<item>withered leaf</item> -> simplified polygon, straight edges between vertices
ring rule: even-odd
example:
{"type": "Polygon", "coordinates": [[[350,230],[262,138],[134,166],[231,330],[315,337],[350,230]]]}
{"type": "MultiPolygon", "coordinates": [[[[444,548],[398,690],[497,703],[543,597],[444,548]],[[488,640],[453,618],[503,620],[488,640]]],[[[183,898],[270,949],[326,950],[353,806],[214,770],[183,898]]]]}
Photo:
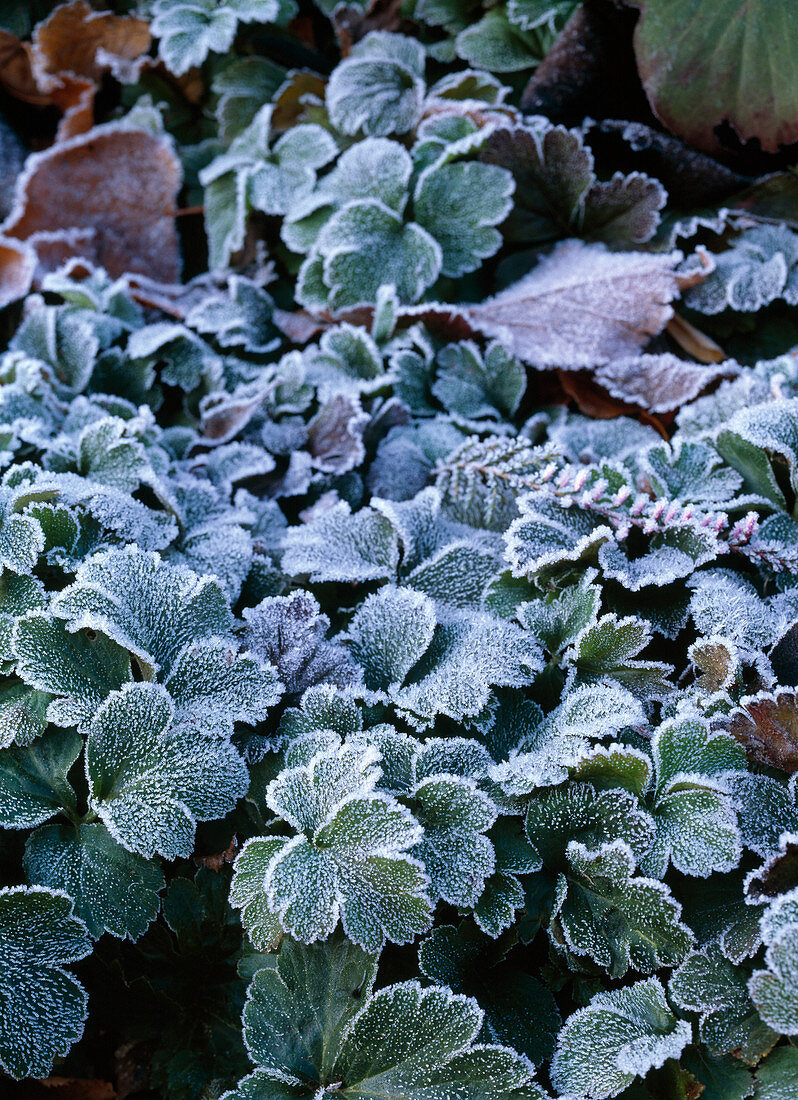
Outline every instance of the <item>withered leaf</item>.
{"type": "Polygon", "coordinates": [[[0,229],[6,236],[29,242],[38,255],[40,270],[49,270],[69,256],[83,256],[116,278],[126,272],[142,273],[162,282],[176,282],[180,271],[180,256],[174,213],[181,177],[181,166],[167,138],[109,124],[29,157],[25,171],[18,179],[15,208],[0,229]]]}
{"type": "Polygon", "coordinates": [[[736,376],[740,369],[734,361],[709,366],[683,360],[671,353],[644,354],[612,361],[599,367],[594,374],[595,380],[614,397],[629,404],[638,405],[654,413],[670,412],[693,400],[709,386],[722,379],[736,376]]]}
{"type": "Polygon", "coordinates": [[[147,21],[135,16],[119,16],[107,11],[97,12],[84,0],[75,0],[55,9],[48,19],[37,26],[32,39],[34,69],[39,76],[57,79],[66,73],[89,78],[97,83],[105,71],[121,75],[125,73],[124,63],[134,62],[148,52],[152,39],[147,21]]]}
{"type": "MultiPolygon", "coordinates": [[[[631,356],[666,324],[674,312],[669,303],[679,294],[680,280],[674,269],[681,258],[681,253],[610,252],[602,244],[570,240],[562,243],[524,278],[482,304],[440,308],[455,324],[457,318],[476,332],[501,339],[518,358],[529,365],[539,368],[583,369],[631,356]]],[[[425,320],[435,321],[435,307],[416,307],[425,320]]]]}
{"type": "Polygon", "coordinates": [[[742,699],[738,708],[731,712],[727,721],[729,730],[746,749],[752,759],[791,774],[798,771],[798,693],[792,689],[774,692],[764,691],[742,699]]]}
{"type": "Polygon", "coordinates": [[[31,249],[17,242],[0,237],[0,308],[24,296],[30,288],[36,264],[36,257],[31,249]]]}

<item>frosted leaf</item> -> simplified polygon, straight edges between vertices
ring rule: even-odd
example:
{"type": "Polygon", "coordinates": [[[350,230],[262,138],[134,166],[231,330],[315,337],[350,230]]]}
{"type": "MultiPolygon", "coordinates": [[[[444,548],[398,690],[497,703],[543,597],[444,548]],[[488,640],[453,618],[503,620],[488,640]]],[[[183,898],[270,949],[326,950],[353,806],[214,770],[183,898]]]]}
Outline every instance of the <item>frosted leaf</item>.
{"type": "Polygon", "coordinates": [[[413,682],[393,693],[394,703],[413,725],[421,728],[431,724],[438,715],[446,715],[457,721],[475,717],[489,700],[491,686],[520,686],[530,683],[541,667],[540,650],[516,625],[484,615],[475,615],[466,621],[441,624],[437,627],[431,644],[415,672],[413,682]]]}
{"type": "Polygon", "coordinates": [[[100,346],[99,340],[90,323],[83,317],[65,309],[51,307],[36,311],[29,316],[16,332],[10,346],[49,366],[51,382],[57,393],[70,396],[82,392],[89,381],[100,346]]]}
{"type": "Polygon", "coordinates": [[[645,877],[633,877],[634,859],[633,852],[623,840],[614,840],[592,851],[579,841],[571,841],[568,846],[568,870],[558,878],[553,915],[549,934],[554,943],[577,956],[587,955],[614,977],[623,976],[630,968],[642,973],[652,973],[664,966],[673,966],[681,961],[694,941],[693,933],[681,919],[681,907],[664,884],[645,877]]]}
{"type": "Polygon", "coordinates": [[[205,342],[183,325],[172,323],[162,322],[143,327],[130,335],[125,351],[131,359],[146,361],[157,359],[161,364],[160,377],[166,384],[179,387],[188,393],[199,387],[203,379],[215,380],[221,369],[220,359],[205,342]]]}
{"type": "Polygon", "coordinates": [[[363,433],[370,419],[354,398],[338,393],[325,403],[308,423],[308,449],[312,457],[314,467],[323,473],[341,475],[361,465],[365,458],[365,448],[363,442],[363,433]]]}
{"type": "Polygon", "coordinates": [[[699,952],[692,952],[674,973],[669,984],[669,992],[674,1003],[680,1008],[700,1013],[699,1032],[701,1040],[715,1054],[731,1053],[753,1066],[778,1042],[778,1035],[764,1023],[751,1000],[747,987],[747,972],[725,959],[718,945],[713,944],[699,952]]]}
{"type": "Polygon", "coordinates": [[[725,775],[725,783],[736,804],[739,826],[744,844],[764,859],[778,848],[781,834],[785,832],[798,833],[798,808],[795,804],[793,792],[781,782],[769,776],[742,772],[736,772],[725,775]]]}
{"type": "Polygon", "coordinates": [[[733,364],[702,365],[683,360],[670,352],[656,354],[644,354],[614,360],[599,367],[593,378],[615,398],[628,404],[636,405],[654,413],[673,412],[693,400],[712,384],[737,373],[738,368],[733,364]]]}
{"type": "Polygon", "coordinates": [[[440,245],[425,229],[413,222],[403,223],[401,217],[377,199],[351,201],[333,215],[319,235],[314,250],[300,271],[297,298],[302,304],[311,309],[326,305],[333,310],[374,302],[381,285],[393,284],[402,302],[415,302],[437,279],[441,271],[442,255],[440,245]],[[320,279],[320,287],[313,282],[320,279]]]}
{"type": "MultiPolygon", "coordinates": [[[[420,864],[407,854],[421,839],[421,828],[408,811],[387,795],[373,791],[381,771],[375,765],[378,753],[353,745],[323,750],[306,763],[282,772],[267,788],[266,801],[271,810],[297,830],[297,836],[259,838],[249,841],[238,858],[250,885],[243,894],[234,885],[232,897],[244,902],[243,922],[248,926],[250,907],[254,905],[254,934],[261,935],[263,904],[294,937],[308,943],[328,937],[341,918],[347,936],[366,950],[378,951],[386,940],[407,942],[429,925],[429,902],[425,891],[427,880],[420,864]]],[[[264,930],[274,936],[269,921],[264,930]]]]}
{"type": "Polygon", "coordinates": [[[66,1054],[71,1046],[82,1034],[88,999],[84,987],[63,968],[91,953],[92,945],[84,923],[73,915],[72,899],[60,891],[20,886],[0,889],[0,1065],[11,1078],[47,1077],[55,1059],[66,1054]]]}
{"type": "Polygon", "coordinates": [[[473,781],[440,774],[424,780],[414,790],[412,800],[424,825],[424,836],[416,851],[430,878],[430,894],[462,908],[475,905],[484,888],[486,878],[494,871],[495,859],[492,843],[484,834],[496,820],[496,809],[490,799],[479,790],[473,781]]]}
{"type": "Polygon", "coordinates": [[[784,622],[774,610],[760,598],[753,584],[746,578],[727,570],[711,570],[690,579],[689,586],[693,591],[690,602],[690,613],[700,635],[719,635],[753,648],[763,648],[774,643],[783,632],[784,622]]]}
{"type": "Polygon", "coordinates": [[[702,282],[688,291],[685,297],[688,306],[704,314],[716,314],[728,309],[740,312],[753,312],[761,309],[779,297],[794,305],[798,300],[798,278],[795,273],[798,262],[798,236],[785,225],[760,225],[743,231],[733,242],[731,248],[714,255],[714,268],[702,282]]]}
{"type": "Polygon", "coordinates": [[[345,648],[337,642],[330,642],[325,638],[329,625],[329,618],[321,613],[318,603],[310,593],[299,590],[286,597],[268,597],[254,608],[245,608],[243,612],[246,628],[243,638],[245,646],[264,661],[274,666],[288,693],[302,693],[316,684],[324,682],[344,686],[356,682],[357,672],[345,648]]]}
{"type": "Polygon", "coordinates": [[[98,938],[106,931],[117,937],[138,939],[157,915],[160,904],[158,894],[164,885],[164,877],[158,865],[126,850],[117,843],[101,823],[84,823],[76,826],[55,824],[37,829],[27,840],[24,861],[25,872],[32,883],[67,892],[75,900],[75,915],[85,922],[91,937],[98,938]]]}
{"type": "Polygon", "coordinates": [[[798,400],[778,400],[738,411],[724,424],[715,441],[715,445],[725,461],[743,475],[746,489],[763,495],[783,509],[785,501],[772,464],[774,460],[786,466],[792,488],[798,489],[798,429],[796,423],[798,400]]]}
{"type": "Polygon", "coordinates": [[[577,683],[593,683],[605,680],[615,680],[635,695],[643,699],[650,697],[660,698],[670,693],[671,687],[667,680],[672,667],[660,662],[634,660],[635,656],[648,645],[651,635],[648,624],[634,615],[620,619],[613,613],[601,617],[595,624],[583,632],[563,658],[567,666],[572,666],[577,683]]]}
{"type": "Polygon", "coordinates": [[[232,45],[239,22],[253,22],[270,23],[275,21],[281,13],[280,0],[226,0],[221,5],[212,0],[183,0],[177,5],[168,0],[156,0],[153,9],[152,32],[159,40],[159,55],[171,73],[178,76],[201,64],[210,52],[225,53],[232,45]]]}
{"type": "Polygon", "coordinates": [[[367,35],[334,70],[326,91],[326,103],[333,126],[347,134],[354,134],[361,130],[367,135],[382,136],[392,133],[405,133],[414,128],[420,114],[425,88],[423,79],[425,56],[421,44],[404,36],[377,31],[367,35]]]}
{"type": "Polygon", "coordinates": [[[594,625],[597,620],[601,599],[600,588],[591,582],[595,573],[589,572],[574,585],[569,586],[545,599],[522,603],[517,613],[520,622],[552,656],[556,656],[576,640],[579,634],[594,625]]]}
{"type": "Polygon", "coordinates": [[[599,548],[598,561],[606,578],[619,582],[627,591],[636,592],[648,586],[665,586],[692,574],[701,566],[715,559],[718,554],[718,542],[714,532],[690,526],[674,528],[652,537],[647,552],[640,556],[634,557],[622,543],[606,542],[599,548]]]}
{"type": "Polygon", "coordinates": [[[436,356],[437,370],[432,392],[448,411],[470,419],[486,417],[497,419],[515,414],[526,387],[526,374],[521,364],[507,353],[497,340],[489,343],[483,354],[471,340],[454,344],[447,344],[436,356]]]}
{"type": "Polygon", "coordinates": [[[755,694],[743,696],[739,701],[739,706],[731,711],[724,724],[753,760],[793,773],[798,763],[798,700],[794,691],[761,691],[755,694]]]}
{"type": "Polygon", "coordinates": [[[354,659],[363,669],[366,686],[373,690],[386,690],[392,685],[401,685],[410,671],[426,651],[432,640],[436,623],[434,606],[428,597],[410,588],[398,588],[388,586],[367,597],[357,610],[345,636],[354,659]]]}
{"type": "Polygon", "coordinates": [[[798,1034],[798,973],[795,968],[798,955],[798,892],[793,890],[775,899],[766,911],[761,920],[762,936],[767,948],[765,959],[766,969],[756,971],[751,977],[748,987],[752,999],[764,1021],[776,1031],[784,1035],[798,1034]]]}
{"type": "Polygon", "coordinates": [[[640,463],[657,496],[682,501],[723,505],[735,497],[742,485],[742,477],[723,463],[715,450],[705,443],[681,438],[677,435],[672,445],[663,444],[647,449],[640,458],[640,463]]]}
{"type": "Polygon", "coordinates": [[[245,793],[249,782],[248,771],[235,749],[225,740],[201,736],[190,725],[172,726],[173,706],[164,688],[148,683],[133,683],[109,696],[88,728],[86,767],[91,807],[119,843],[128,850],[149,857],[158,852],[171,859],[190,854],[197,822],[224,816],[245,793]]]}
{"type": "Polygon", "coordinates": [[[52,696],[47,692],[29,688],[24,684],[12,680],[0,689],[0,749],[15,744],[21,746],[29,745],[44,732],[48,720],[47,715],[52,696]]]}
{"type": "Polygon", "coordinates": [[[651,760],[647,754],[634,747],[613,742],[607,746],[595,745],[581,755],[576,763],[569,769],[571,778],[583,782],[587,781],[598,790],[614,787],[619,787],[642,799],[650,784],[653,769],[651,760]]]}
{"type": "Polygon", "coordinates": [[[42,611],[32,611],[18,620],[13,634],[13,645],[17,660],[17,673],[29,686],[58,696],[48,707],[48,720],[60,726],[82,725],[91,720],[97,709],[109,694],[131,679],[130,658],[126,650],[106,636],[84,629],[68,634],[63,622],[42,611]]]}
{"type": "Polygon", "coordinates": [[[538,368],[559,367],[569,369],[592,367],[633,354],[652,336],[660,332],[673,313],[669,303],[678,294],[678,280],[673,270],[681,253],[610,252],[601,245],[566,240],[533,269],[532,273],[483,304],[461,307],[472,327],[486,336],[500,338],[518,359],[538,368]]]}
{"type": "Polygon", "coordinates": [[[292,739],[321,730],[333,731],[343,737],[360,732],[363,726],[363,716],[356,700],[346,689],[341,690],[331,683],[322,683],[306,690],[301,699],[299,708],[289,708],[284,712],[279,731],[286,733],[292,739]]]}
{"type": "MultiPolygon", "coordinates": [[[[371,992],[371,975],[360,966],[361,984],[352,989],[355,967],[347,962],[316,964],[311,960],[292,968],[300,977],[262,969],[253,982],[245,1011],[245,1038],[254,1061],[263,1063],[222,1100],[248,1100],[264,1094],[287,1099],[309,1080],[318,1093],[341,1089],[342,1094],[398,1100],[412,1093],[427,1100],[446,1100],[455,1095],[482,1100],[507,1096],[524,1100],[544,1100],[544,1094],[531,1079],[531,1064],[507,1047],[473,1044],[484,1016],[474,1000],[437,986],[423,988],[416,982],[407,982],[371,992]],[[298,1048],[293,1035],[308,1035],[308,1046],[298,1048]],[[337,975],[331,991],[327,975],[331,969],[337,975]],[[331,1040],[322,1045],[319,1035],[329,1031],[331,1040]],[[324,970],[324,981],[314,975],[324,970]]],[[[319,946],[292,951],[324,951],[319,946]]]]}
{"type": "Polygon", "coordinates": [[[58,731],[50,730],[28,747],[9,748],[0,753],[0,823],[5,828],[29,828],[46,821],[63,809],[76,810],[76,796],[67,779],[68,773],[82,751],[82,740],[74,730],[58,731]]]}
{"type": "Polygon", "coordinates": [[[790,1100],[798,1087],[798,1054],[793,1046],[783,1046],[774,1051],[758,1069],[756,1079],[756,1100],[790,1100]]]}
{"type": "Polygon", "coordinates": [[[171,566],[163,562],[157,553],[144,553],[133,547],[99,554],[80,566],[74,582],[55,597],[52,608],[54,615],[65,620],[70,632],[86,629],[99,631],[128,650],[147,668],[167,673],[180,650],[188,643],[207,636],[225,636],[229,631],[232,617],[225,597],[214,577],[201,577],[184,567],[171,566]]]}
{"type": "Polygon", "coordinates": [[[284,571],[291,576],[309,575],[311,582],[336,581],[364,582],[370,580],[390,579],[394,576],[398,560],[397,536],[389,521],[372,508],[365,508],[354,514],[346,502],[340,501],[303,526],[288,528],[285,537],[285,551],[282,564],[284,571]]]}
{"type": "Polygon", "coordinates": [[[745,768],[744,753],[733,737],[721,732],[711,736],[705,723],[695,720],[665,722],[656,732],[651,743],[656,779],[651,811],[657,827],[657,838],[642,865],[645,872],[663,879],[670,861],[682,873],[705,878],[715,871],[728,871],[738,865],[742,851],[734,804],[726,794],[725,773],[745,768]]]}
{"type": "Polygon", "coordinates": [[[644,1078],[650,1069],[661,1067],[669,1058],[678,1059],[691,1039],[691,1026],[684,1021],[679,1021],[668,1006],[664,990],[658,979],[652,978],[626,988],[596,995],[588,1007],[576,1011],[567,1021],[560,1033],[552,1067],[552,1079],[560,1092],[577,1093],[594,1100],[617,1096],[639,1076],[644,1078]]]}
{"type": "MultiPolygon", "coordinates": [[[[187,312],[186,324],[207,336],[212,336],[219,346],[259,354],[267,354],[275,351],[280,345],[279,334],[272,321],[274,302],[270,295],[254,282],[241,276],[232,275],[227,280],[226,293],[219,292],[208,296],[187,312]]],[[[299,140],[307,139],[309,160],[312,165],[333,155],[331,138],[325,134],[326,141],[331,143],[315,159],[312,154],[318,140],[318,127],[300,128],[299,140]]]]}
{"type": "Polygon", "coordinates": [[[496,226],[502,222],[512,207],[513,179],[509,172],[495,165],[461,161],[431,167],[422,173],[416,186],[414,202],[414,217],[440,244],[442,251],[442,274],[455,278],[479,268],[481,261],[495,254],[501,245],[502,237],[496,226]]]}
{"type": "Polygon", "coordinates": [[[10,489],[3,487],[0,491],[0,568],[22,575],[31,573],[45,546],[44,537],[40,524],[32,516],[21,514],[15,509],[21,502],[16,494],[10,489]]]}
{"type": "Polygon", "coordinates": [[[606,541],[614,539],[613,529],[598,517],[582,510],[564,507],[544,493],[532,493],[522,500],[522,514],[512,522],[505,535],[506,557],[514,577],[533,576],[544,568],[569,562],[580,562],[591,555],[606,541]]]}
{"type": "Polygon", "coordinates": [[[239,654],[234,645],[219,638],[206,638],[186,646],[177,656],[165,684],[175,706],[174,722],[190,724],[194,728],[209,734],[228,735],[233,732],[233,723],[241,722],[253,725],[266,718],[269,711],[278,701],[282,693],[276,670],[249,652],[239,654]]]}
{"type": "Polygon", "coordinates": [[[654,833],[653,821],[629,792],[618,788],[597,791],[589,784],[572,784],[543,792],[527,808],[525,826],[528,839],[547,867],[562,872],[568,865],[570,846],[574,841],[595,850],[611,841],[620,843],[632,861],[642,858],[650,846],[654,833]]]}
{"type": "Polygon", "coordinates": [[[484,589],[490,578],[495,575],[497,564],[497,555],[489,545],[482,546],[478,543],[456,542],[442,548],[407,574],[406,581],[408,585],[432,598],[440,611],[440,618],[445,618],[447,609],[458,608],[475,611],[480,609],[484,589]]]}

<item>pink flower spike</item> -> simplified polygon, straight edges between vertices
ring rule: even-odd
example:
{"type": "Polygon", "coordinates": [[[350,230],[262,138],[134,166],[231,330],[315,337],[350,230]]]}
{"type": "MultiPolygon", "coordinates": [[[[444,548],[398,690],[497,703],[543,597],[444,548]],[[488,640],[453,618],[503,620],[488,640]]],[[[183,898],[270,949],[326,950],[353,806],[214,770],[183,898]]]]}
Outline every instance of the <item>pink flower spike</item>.
{"type": "Polygon", "coordinates": [[[585,484],[590,471],[587,467],[584,467],[579,470],[573,480],[573,491],[576,493],[580,492],[583,488],[585,484]]]}
{"type": "Polygon", "coordinates": [[[613,506],[618,507],[624,504],[630,495],[631,491],[629,486],[622,486],[612,499],[613,506]]]}
{"type": "Polygon", "coordinates": [[[630,510],[630,514],[633,516],[639,516],[642,514],[643,510],[649,502],[647,497],[641,493],[636,498],[630,510]]]}
{"type": "Polygon", "coordinates": [[[556,464],[552,462],[547,465],[540,474],[540,478],[541,482],[545,483],[551,480],[556,472],[557,468],[556,464]]]}

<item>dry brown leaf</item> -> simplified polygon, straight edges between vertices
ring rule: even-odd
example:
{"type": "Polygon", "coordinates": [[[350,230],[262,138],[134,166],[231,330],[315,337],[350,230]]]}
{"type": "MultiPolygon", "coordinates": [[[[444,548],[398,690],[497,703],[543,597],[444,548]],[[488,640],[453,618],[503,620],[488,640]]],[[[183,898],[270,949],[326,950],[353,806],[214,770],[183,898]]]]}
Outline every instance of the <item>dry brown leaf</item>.
{"type": "Polygon", "coordinates": [[[745,748],[752,759],[760,763],[772,766],[791,774],[798,771],[798,694],[791,689],[776,692],[762,691],[741,701],[740,707],[732,712],[727,721],[727,728],[745,748]]]}
{"type": "Polygon", "coordinates": [[[180,273],[180,254],[174,216],[181,179],[181,166],[167,138],[111,125],[102,127],[29,157],[24,173],[18,178],[15,209],[0,229],[6,236],[29,242],[38,255],[40,273],[71,256],[82,256],[116,277],[128,272],[142,273],[162,282],[176,282],[180,273]]]}
{"type": "Polygon", "coordinates": [[[684,351],[700,362],[706,364],[723,362],[727,357],[722,348],[712,339],[678,314],[674,314],[666,327],[668,333],[684,351]]]}
{"type": "Polygon", "coordinates": [[[97,83],[107,70],[122,80],[136,75],[136,66],[129,66],[146,54],[150,47],[152,39],[147,21],[135,16],[118,16],[108,12],[96,12],[83,0],[76,1],[59,7],[46,20],[38,25],[33,36],[33,60],[35,71],[43,78],[59,79],[65,74],[86,77],[97,83]]]}
{"type": "Polygon", "coordinates": [[[734,377],[739,373],[739,366],[733,361],[711,366],[688,362],[670,353],[643,354],[610,362],[597,368],[594,378],[613,397],[626,403],[639,406],[653,413],[672,412],[693,400],[709,386],[722,379],[734,377]]]}
{"type": "Polygon", "coordinates": [[[0,309],[26,295],[30,288],[36,265],[36,258],[32,249],[17,242],[0,237],[0,309]]]}
{"type": "MultiPolygon", "coordinates": [[[[674,313],[669,303],[678,295],[681,283],[674,269],[681,259],[681,253],[610,252],[603,245],[571,240],[562,243],[528,275],[483,304],[439,308],[451,328],[460,320],[476,332],[501,339],[521,361],[538,368],[584,369],[635,355],[640,347],[661,331],[674,313]]],[[[416,307],[415,312],[434,321],[438,308],[416,307]]]]}
{"type": "Polygon", "coordinates": [[[233,836],[232,840],[226,849],[222,852],[203,857],[194,856],[194,864],[197,866],[203,866],[215,873],[219,873],[225,864],[233,863],[235,860],[240,850],[240,845],[237,837],[233,836]]]}

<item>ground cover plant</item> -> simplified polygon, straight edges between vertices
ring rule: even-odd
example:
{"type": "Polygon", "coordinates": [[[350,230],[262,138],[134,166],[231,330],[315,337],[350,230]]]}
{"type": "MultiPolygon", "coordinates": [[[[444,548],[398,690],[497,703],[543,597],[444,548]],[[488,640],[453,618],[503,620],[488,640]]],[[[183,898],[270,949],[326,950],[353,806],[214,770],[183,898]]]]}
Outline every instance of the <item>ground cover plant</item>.
{"type": "Polygon", "coordinates": [[[113,5],[0,2],[0,328],[0,1076],[3,1097],[194,1100],[606,1100],[790,1100],[798,1088],[798,412],[798,93],[788,74],[798,54],[798,27],[787,3],[611,0],[413,0],[336,5],[329,0],[161,0],[113,5]]]}

